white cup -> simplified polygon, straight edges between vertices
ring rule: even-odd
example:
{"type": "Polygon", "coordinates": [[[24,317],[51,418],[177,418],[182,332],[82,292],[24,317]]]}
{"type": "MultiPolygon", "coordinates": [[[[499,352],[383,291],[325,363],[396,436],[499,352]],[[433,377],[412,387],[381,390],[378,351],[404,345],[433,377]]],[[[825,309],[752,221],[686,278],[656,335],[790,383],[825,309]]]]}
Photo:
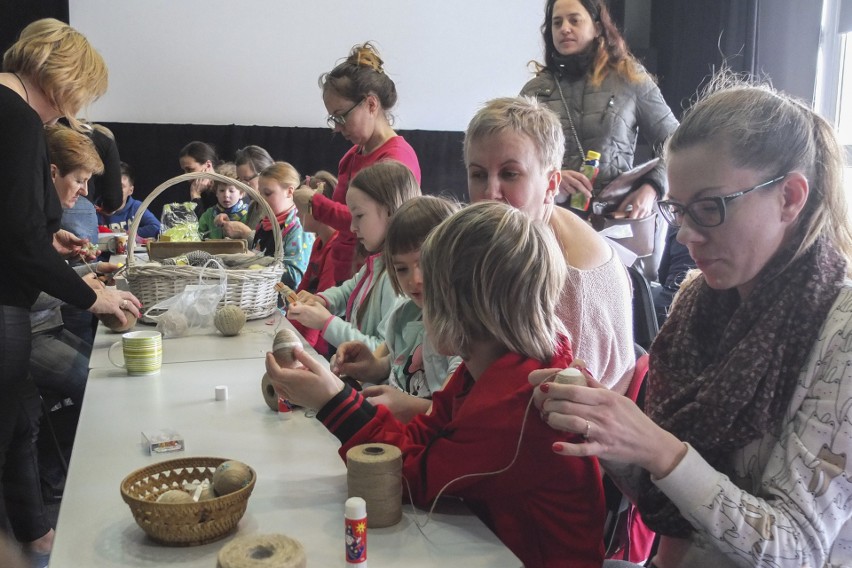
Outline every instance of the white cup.
{"type": "Polygon", "coordinates": [[[150,375],[159,373],[162,362],[162,334],[157,331],[134,331],[123,334],[120,342],[116,342],[110,346],[108,353],[109,360],[113,365],[126,369],[129,375],[150,375]],[[113,359],[113,349],[121,345],[124,358],[124,363],[118,362],[113,359]]]}

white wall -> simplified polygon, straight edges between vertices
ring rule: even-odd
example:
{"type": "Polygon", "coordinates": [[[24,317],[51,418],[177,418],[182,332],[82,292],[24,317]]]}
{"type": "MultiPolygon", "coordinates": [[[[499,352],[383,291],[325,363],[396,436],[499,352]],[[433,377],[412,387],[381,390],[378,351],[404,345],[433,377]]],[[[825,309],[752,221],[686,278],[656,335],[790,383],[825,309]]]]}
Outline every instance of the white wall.
{"type": "Polygon", "coordinates": [[[106,95],[91,107],[87,114],[93,120],[108,122],[223,124],[323,127],[326,114],[317,81],[320,74],[332,69],[355,44],[371,39],[378,45],[388,73],[396,84],[400,99],[394,111],[397,128],[462,131],[477,107],[492,97],[517,94],[531,74],[526,63],[532,59],[542,60],[539,27],[543,18],[543,0],[69,0],[70,24],[84,33],[105,58],[110,70],[110,87],[106,95]]]}

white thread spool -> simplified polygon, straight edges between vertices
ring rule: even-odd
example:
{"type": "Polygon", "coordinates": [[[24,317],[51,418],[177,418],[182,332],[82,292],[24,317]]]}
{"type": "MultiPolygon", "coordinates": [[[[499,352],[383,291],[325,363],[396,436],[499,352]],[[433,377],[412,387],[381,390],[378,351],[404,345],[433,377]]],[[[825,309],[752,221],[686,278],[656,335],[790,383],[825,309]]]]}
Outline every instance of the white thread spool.
{"type": "Polygon", "coordinates": [[[228,386],[220,385],[215,387],[215,401],[224,401],[228,399],[228,386]]]}
{"type": "Polygon", "coordinates": [[[396,446],[378,443],[357,445],[346,452],[348,476],[348,497],[361,497],[365,500],[369,528],[379,528],[394,525],[402,518],[402,453],[396,446]]]}

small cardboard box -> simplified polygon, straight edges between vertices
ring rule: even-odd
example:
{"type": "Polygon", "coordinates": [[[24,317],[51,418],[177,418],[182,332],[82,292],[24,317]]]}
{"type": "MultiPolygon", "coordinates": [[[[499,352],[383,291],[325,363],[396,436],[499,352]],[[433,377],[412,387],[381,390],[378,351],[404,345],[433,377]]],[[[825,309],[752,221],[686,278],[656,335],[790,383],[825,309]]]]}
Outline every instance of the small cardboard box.
{"type": "Polygon", "coordinates": [[[149,453],[153,454],[184,450],[185,446],[183,437],[176,431],[172,429],[160,429],[158,430],[150,430],[142,432],[142,443],[149,453]]]}

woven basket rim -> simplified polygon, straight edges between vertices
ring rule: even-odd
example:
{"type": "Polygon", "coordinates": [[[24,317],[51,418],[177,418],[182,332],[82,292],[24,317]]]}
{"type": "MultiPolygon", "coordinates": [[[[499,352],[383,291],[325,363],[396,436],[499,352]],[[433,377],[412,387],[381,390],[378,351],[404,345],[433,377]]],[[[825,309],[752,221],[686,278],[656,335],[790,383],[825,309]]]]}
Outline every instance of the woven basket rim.
{"type": "MultiPolygon", "coordinates": [[[[162,461],[139,468],[127,475],[120,484],[121,494],[127,504],[135,503],[160,507],[199,505],[203,502],[183,503],[160,503],[137,497],[129,492],[129,488],[137,481],[143,478],[173,470],[203,467],[216,467],[226,461],[241,461],[230,458],[225,458],[206,456],[194,456],[162,461]]],[[[244,462],[239,462],[245,464],[251,472],[251,481],[245,486],[231,493],[216,497],[216,499],[236,498],[236,500],[248,499],[255,485],[257,478],[257,473],[253,468],[244,462]]]]}
{"type": "MultiPolygon", "coordinates": [[[[214,172],[193,172],[183,174],[169,179],[157,186],[142,202],[128,230],[128,243],[135,243],[136,235],[144,213],[153,201],[157,197],[167,189],[182,182],[200,179],[208,179],[233,185],[250,195],[263,209],[274,228],[273,235],[275,246],[275,252],[274,257],[277,263],[283,264],[283,246],[280,228],[276,215],[261,194],[243,182],[214,172]]],[[[127,266],[129,270],[135,263],[134,246],[127,246],[127,266]]]]}

